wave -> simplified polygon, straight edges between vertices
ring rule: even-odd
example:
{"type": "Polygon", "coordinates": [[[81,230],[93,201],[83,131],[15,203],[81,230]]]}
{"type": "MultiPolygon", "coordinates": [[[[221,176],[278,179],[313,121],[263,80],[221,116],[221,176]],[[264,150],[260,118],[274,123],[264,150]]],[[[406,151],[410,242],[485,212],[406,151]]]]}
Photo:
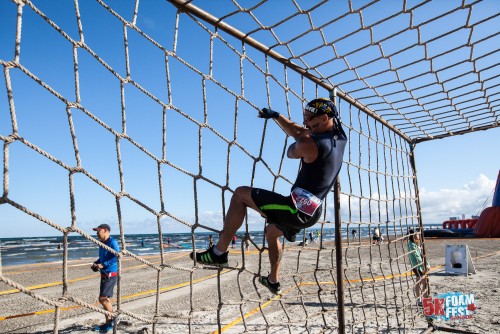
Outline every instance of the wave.
{"type": "Polygon", "coordinates": [[[1,241],[2,245],[2,247],[18,247],[23,245],[23,242],[21,241],[1,241]]]}
{"type": "Polygon", "coordinates": [[[4,257],[14,256],[25,255],[28,253],[13,253],[11,254],[3,254],[4,257]]]}
{"type": "Polygon", "coordinates": [[[38,247],[52,247],[55,245],[48,242],[34,242],[36,243],[30,242],[26,242],[21,244],[20,243],[19,247],[33,246],[38,247]]]}
{"type": "Polygon", "coordinates": [[[24,245],[13,245],[11,246],[0,246],[0,250],[6,250],[18,248],[22,247],[24,245]]]}
{"type": "Polygon", "coordinates": [[[99,248],[95,245],[90,245],[86,247],[70,247],[72,246],[68,247],[69,252],[70,251],[86,249],[95,249],[99,248]]]}
{"type": "Polygon", "coordinates": [[[141,253],[141,255],[159,255],[159,252],[147,252],[145,253],[141,253]]]}
{"type": "Polygon", "coordinates": [[[57,238],[53,237],[40,237],[36,238],[24,238],[20,240],[27,241],[36,241],[41,240],[39,241],[53,240],[57,240],[57,238]]]}

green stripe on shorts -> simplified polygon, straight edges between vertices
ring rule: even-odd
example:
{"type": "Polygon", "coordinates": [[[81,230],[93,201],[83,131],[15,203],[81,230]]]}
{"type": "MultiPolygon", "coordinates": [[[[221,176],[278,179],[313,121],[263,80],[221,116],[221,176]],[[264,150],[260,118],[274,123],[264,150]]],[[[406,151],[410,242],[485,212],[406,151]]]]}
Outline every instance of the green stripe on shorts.
{"type": "Polygon", "coordinates": [[[272,204],[268,204],[260,207],[258,208],[263,211],[268,210],[287,210],[291,212],[293,214],[295,214],[299,211],[295,208],[293,208],[287,205],[272,204]]]}

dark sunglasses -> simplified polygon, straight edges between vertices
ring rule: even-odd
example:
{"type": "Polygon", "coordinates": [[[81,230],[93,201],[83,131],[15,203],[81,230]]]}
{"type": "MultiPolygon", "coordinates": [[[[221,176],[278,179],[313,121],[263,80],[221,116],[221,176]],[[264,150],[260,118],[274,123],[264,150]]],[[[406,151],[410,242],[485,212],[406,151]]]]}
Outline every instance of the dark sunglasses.
{"type": "Polygon", "coordinates": [[[318,116],[320,115],[317,114],[312,114],[308,116],[304,114],[303,115],[303,120],[305,121],[309,121],[318,116]]]}

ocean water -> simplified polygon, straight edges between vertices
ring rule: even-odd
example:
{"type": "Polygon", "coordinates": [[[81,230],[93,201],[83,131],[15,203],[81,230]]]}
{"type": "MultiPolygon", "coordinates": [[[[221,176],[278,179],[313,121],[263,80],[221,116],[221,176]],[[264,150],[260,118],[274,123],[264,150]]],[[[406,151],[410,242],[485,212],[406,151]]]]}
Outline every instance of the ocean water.
{"type": "MultiPolygon", "coordinates": [[[[0,239],[0,248],[1,264],[5,266],[51,262],[62,262],[63,252],[62,237],[50,236],[49,237],[5,238],[0,239]]],[[[140,256],[155,255],[160,255],[160,242],[157,234],[131,234],[125,236],[125,242],[128,250],[140,256]]],[[[85,258],[98,259],[98,248],[95,244],[80,236],[68,236],[68,260],[75,260],[85,258]]],[[[192,250],[193,240],[191,233],[170,233],[163,235],[163,243],[167,245],[167,239],[171,238],[171,247],[164,247],[164,253],[192,250]]],[[[210,232],[194,233],[194,240],[197,249],[206,249],[208,245],[208,235],[212,235],[216,244],[219,235],[210,232]]],[[[250,231],[250,236],[257,245],[262,245],[264,240],[263,231],[250,231]]],[[[335,228],[324,228],[323,233],[323,240],[328,241],[334,240],[335,228]]],[[[401,232],[398,228],[396,234],[391,227],[388,232],[385,227],[381,227],[382,234],[397,235],[401,236],[401,232]]],[[[369,227],[362,227],[358,232],[363,237],[369,236],[369,227]]],[[[342,238],[347,238],[348,232],[347,228],[342,228],[342,238]]],[[[311,231],[316,238],[316,228],[306,230],[306,237],[311,231]]],[[[122,247],[120,236],[112,235],[118,242],[121,249],[122,247]]],[[[241,248],[241,239],[237,238],[236,249],[241,248]]],[[[302,242],[302,234],[298,234],[296,243],[302,242]]],[[[244,232],[237,232],[237,236],[244,237],[244,232]]],[[[427,225],[431,228],[441,227],[437,225],[427,225]]]]}

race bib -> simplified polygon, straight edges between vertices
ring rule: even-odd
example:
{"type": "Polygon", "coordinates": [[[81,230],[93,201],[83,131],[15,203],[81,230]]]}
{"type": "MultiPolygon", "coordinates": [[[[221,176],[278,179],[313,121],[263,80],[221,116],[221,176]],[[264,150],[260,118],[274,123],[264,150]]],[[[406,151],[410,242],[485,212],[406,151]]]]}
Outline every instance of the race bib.
{"type": "Polygon", "coordinates": [[[291,196],[294,204],[297,209],[301,212],[310,216],[314,214],[318,207],[322,205],[322,200],[317,197],[308,191],[297,187],[291,192],[291,196]]]}

